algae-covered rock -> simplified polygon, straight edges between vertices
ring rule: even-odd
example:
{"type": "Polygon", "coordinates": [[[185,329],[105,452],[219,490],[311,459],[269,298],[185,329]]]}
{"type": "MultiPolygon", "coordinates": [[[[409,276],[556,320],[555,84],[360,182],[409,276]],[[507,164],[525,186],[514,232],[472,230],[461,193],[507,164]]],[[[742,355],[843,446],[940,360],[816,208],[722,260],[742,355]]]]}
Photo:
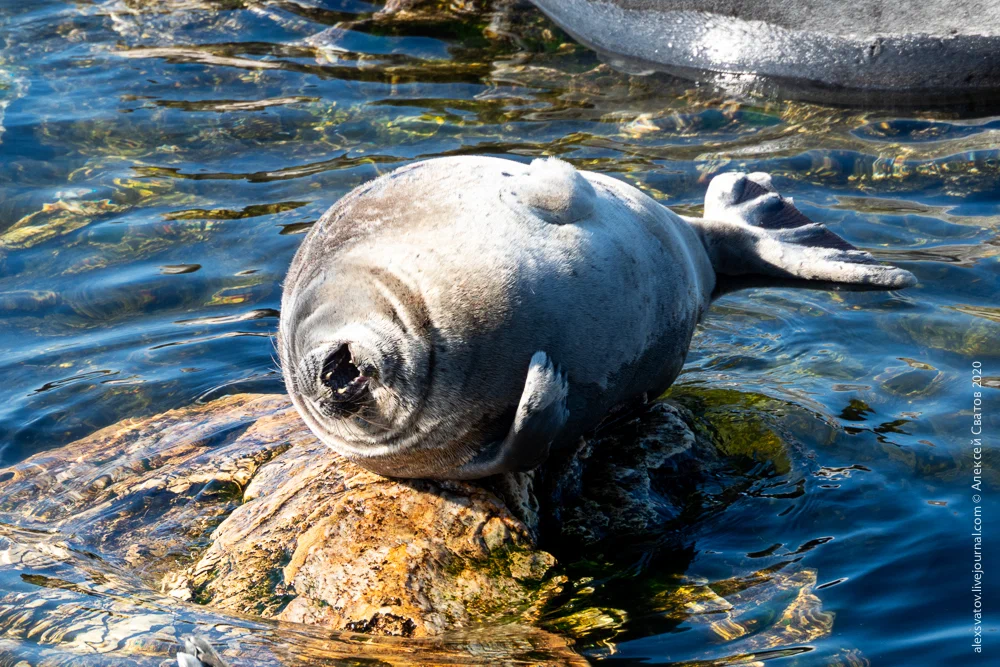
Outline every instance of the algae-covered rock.
{"type": "Polygon", "coordinates": [[[17,221],[0,236],[0,249],[18,249],[27,248],[60,235],[69,233],[89,224],[102,215],[119,212],[123,208],[108,200],[72,202],[60,201],[44,205],[42,209],[17,221]]]}
{"type": "Polygon", "coordinates": [[[967,312],[960,311],[963,315],[954,317],[903,315],[893,318],[877,318],[879,324],[890,336],[921,348],[940,350],[970,358],[984,357],[993,354],[1000,326],[995,320],[972,316],[967,312]]]}
{"type": "Polygon", "coordinates": [[[743,462],[746,467],[753,467],[762,462],[768,464],[779,474],[787,473],[792,467],[784,443],[765,416],[779,406],[780,402],[767,396],[728,389],[713,389],[689,385],[682,389],[675,387],[667,394],[699,416],[697,428],[701,435],[711,441],[719,453],[737,463],[743,462]]]}
{"type": "Polygon", "coordinates": [[[814,591],[817,584],[816,571],[783,563],[778,568],[761,570],[747,576],[715,582],[693,581],[685,578],[656,597],[655,608],[662,614],[684,622],[695,632],[704,636],[707,646],[722,641],[730,642],[729,650],[746,655],[779,647],[806,643],[830,635],[835,614],[822,611],[821,603],[814,591]]]}

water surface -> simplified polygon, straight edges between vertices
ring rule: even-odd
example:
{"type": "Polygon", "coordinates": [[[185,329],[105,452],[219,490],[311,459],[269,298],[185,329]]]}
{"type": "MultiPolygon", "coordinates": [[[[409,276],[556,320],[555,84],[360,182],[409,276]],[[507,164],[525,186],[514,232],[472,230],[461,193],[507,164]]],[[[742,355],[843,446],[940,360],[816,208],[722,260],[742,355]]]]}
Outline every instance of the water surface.
{"type": "MultiPolygon", "coordinates": [[[[528,7],[494,15],[468,3],[427,3],[395,17],[376,14],[382,6],[353,0],[101,0],[73,2],[0,0],[0,366],[0,466],[15,463],[127,417],[147,415],[233,391],[282,391],[272,354],[283,275],[303,234],[322,212],[353,187],[401,165],[433,156],[479,153],[525,160],[549,154],[629,182],[668,205],[697,214],[709,178],[725,170],[765,170],[802,210],[856,244],[917,274],[918,287],[893,294],[753,289],[724,297],[712,309],[698,334],[679,383],[689,396],[724,397],[717,409],[761,395],[787,449],[782,458],[732,471],[748,480],[741,495],[699,521],[685,557],[655,551],[630,564],[615,561],[598,588],[604,605],[622,612],[606,631],[577,630],[577,651],[593,660],[633,664],[772,659],[776,664],[956,664],[972,660],[972,375],[974,362],[984,369],[986,488],[982,493],[987,533],[997,530],[997,393],[1000,388],[1000,236],[1000,120],[940,111],[906,113],[733,99],[718,90],[668,78],[641,78],[615,73],[528,7]],[[731,638],[697,615],[670,621],[653,598],[677,579],[711,582],[747,577],[766,569],[815,572],[814,593],[833,624],[826,636],[755,648],[752,630],[731,638]]],[[[0,656],[34,660],[48,640],[7,631],[0,656]]],[[[762,611],[761,628],[781,622],[762,611]]],[[[990,619],[985,642],[999,641],[990,619]]]]}

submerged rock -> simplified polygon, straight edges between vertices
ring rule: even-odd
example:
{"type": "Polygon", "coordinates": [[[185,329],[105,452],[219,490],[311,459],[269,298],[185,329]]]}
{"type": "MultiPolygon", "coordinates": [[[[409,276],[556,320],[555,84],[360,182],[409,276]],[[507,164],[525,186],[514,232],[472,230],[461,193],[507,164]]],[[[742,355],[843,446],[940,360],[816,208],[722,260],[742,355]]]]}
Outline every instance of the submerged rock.
{"type": "Polygon", "coordinates": [[[107,200],[96,201],[68,202],[61,201],[44,205],[42,209],[17,221],[0,235],[0,250],[27,248],[60,235],[67,234],[89,224],[95,219],[103,215],[120,212],[122,208],[107,200]]]}
{"type": "MultiPolygon", "coordinates": [[[[556,524],[559,540],[590,547],[610,538],[649,536],[681,527],[677,521],[684,503],[683,496],[692,491],[681,471],[692,473],[711,456],[712,448],[697,440],[691,426],[694,417],[685,409],[666,403],[656,403],[644,415],[584,443],[578,452],[550,475],[553,479],[547,511],[556,524]]],[[[697,477],[687,476],[692,483],[697,477]]]]}

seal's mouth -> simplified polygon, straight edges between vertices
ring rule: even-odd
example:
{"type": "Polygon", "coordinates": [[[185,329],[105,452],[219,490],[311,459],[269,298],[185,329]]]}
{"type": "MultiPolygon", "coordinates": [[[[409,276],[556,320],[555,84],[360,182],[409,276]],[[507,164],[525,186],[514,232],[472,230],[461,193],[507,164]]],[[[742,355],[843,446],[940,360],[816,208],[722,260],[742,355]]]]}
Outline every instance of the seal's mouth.
{"type": "Polygon", "coordinates": [[[359,410],[365,398],[369,393],[369,385],[371,378],[363,374],[361,370],[355,362],[348,344],[344,343],[328,356],[324,363],[320,375],[320,382],[331,391],[324,398],[324,403],[329,402],[331,411],[341,414],[353,414],[359,410]]]}

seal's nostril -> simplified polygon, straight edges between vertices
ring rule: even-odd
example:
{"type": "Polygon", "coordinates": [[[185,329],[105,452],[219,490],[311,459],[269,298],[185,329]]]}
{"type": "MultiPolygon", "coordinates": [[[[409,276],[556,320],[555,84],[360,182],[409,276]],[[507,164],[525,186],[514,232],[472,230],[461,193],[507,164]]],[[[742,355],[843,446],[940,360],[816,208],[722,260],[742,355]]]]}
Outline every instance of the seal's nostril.
{"type": "Polygon", "coordinates": [[[339,346],[326,360],[321,371],[320,379],[323,384],[333,390],[335,398],[338,394],[344,394],[353,381],[361,375],[358,367],[354,364],[349,346],[345,343],[339,346]]]}

